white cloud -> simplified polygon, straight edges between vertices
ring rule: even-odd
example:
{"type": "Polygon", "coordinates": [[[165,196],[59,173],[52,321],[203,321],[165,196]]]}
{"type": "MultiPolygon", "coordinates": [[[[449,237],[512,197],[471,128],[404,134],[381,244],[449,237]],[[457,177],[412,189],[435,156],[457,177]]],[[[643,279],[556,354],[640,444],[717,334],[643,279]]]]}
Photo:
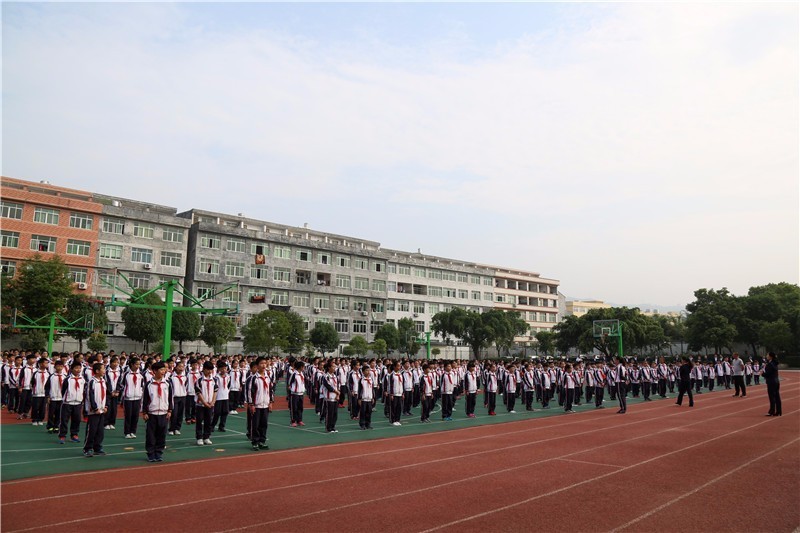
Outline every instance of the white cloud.
{"type": "MultiPolygon", "coordinates": [[[[615,301],[674,301],[701,284],[718,285],[712,273],[725,271],[731,286],[773,280],[797,281],[798,43],[797,4],[565,6],[560,24],[538,33],[510,38],[471,60],[459,60],[459,47],[472,46],[456,20],[451,33],[428,47],[392,47],[370,35],[368,51],[356,40],[327,48],[324,40],[250,30],[227,33],[191,23],[184,6],[159,5],[23,8],[4,16],[4,174],[153,200],[185,208],[196,206],[271,218],[307,203],[333,201],[347,210],[367,202],[388,214],[412,202],[435,210],[457,208],[483,215],[436,231],[437,237],[423,245],[430,252],[528,268],[562,279],[566,293],[601,296],[615,301]],[[461,232],[502,235],[484,248],[491,258],[467,248],[461,232]],[[353,169],[369,169],[361,188],[346,177],[353,169]],[[744,250],[753,247],[772,257],[773,269],[744,250]],[[675,258],[688,257],[695,266],[675,275],[675,258]],[[620,246],[610,248],[602,244],[609,233],[620,246]],[[511,227],[490,228],[499,219],[511,227]]],[[[366,235],[394,248],[412,233],[432,235],[423,224],[437,221],[424,213],[386,235],[366,235]]],[[[330,229],[364,236],[363,227],[348,226],[330,229]]],[[[320,217],[318,228],[337,223],[333,213],[320,217]]]]}

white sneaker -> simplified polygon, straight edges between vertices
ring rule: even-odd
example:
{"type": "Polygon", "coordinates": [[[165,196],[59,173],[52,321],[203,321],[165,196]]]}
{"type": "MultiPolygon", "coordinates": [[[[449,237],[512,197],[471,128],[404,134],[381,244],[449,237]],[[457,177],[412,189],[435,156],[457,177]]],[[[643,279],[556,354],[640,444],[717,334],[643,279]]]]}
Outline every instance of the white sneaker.
{"type": "Polygon", "coordinates": [[[198,439],[196,442],[197,445],[200,446],[204,445],[204,443],[203,439],[198,439]]]}
{"type": "Polygon", "coordinates": [[[168,435],[173,435],[176,433],[173,431],[168,431],[168,435]]]}
{"type": "Polygon", "coordinates": [[[209,445],[213,444],[211,440],[209,439],[204,439],[202,444],[209,445]]]}
{"type": "Polygon", "coordinates": [[[181,432],[179,430],[175,430],[174,433],[176,435],[181,435],[181,432]]]}
{"type": "Polygon", "coordinates": [[[239,414],[238,411],[234,410],[233,410],[228,414],[237,415],[239,414]]]}
{"type": "Polygon", "coordinates": [[[124,438],[127,439],[131,439],[133,438],[132,434],[126,434],[124,438]]]}
{"type": "Polygon", "coordinates": [[[109,430],[111,429],[110,426],[111,425],[105,425],[104,428],[105,430],[109,430]]]}
{"type": "Polygon", "coordinates": [[[391,424],[394,426],[401,426],[401,423],[399,422],[395,422],[391,424]]]}
{"type": "Polygon", "coordinates": [[[134,434],[132,433],[131,433],[131,438],[134,439],[138,437],[134,434]]]}
{"type": "Polygon", "coordinates": [[[510,412],[509,410],[509,413],[514,414],[517,412],[515,410],[511,410],[510,412]]]}
{"type": "Polygon", "coordinates": [[[110,429],[114,430],[116,429],[114,425],[110,425],[110,429]]]}

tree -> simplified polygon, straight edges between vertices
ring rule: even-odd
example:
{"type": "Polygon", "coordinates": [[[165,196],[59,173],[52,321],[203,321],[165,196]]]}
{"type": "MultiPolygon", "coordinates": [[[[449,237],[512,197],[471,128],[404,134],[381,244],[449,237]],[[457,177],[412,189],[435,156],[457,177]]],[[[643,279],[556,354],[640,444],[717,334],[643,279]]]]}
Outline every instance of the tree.
{"type": "Polygon", "coordinates": [[[397,350],[400,345],[398,331],[394,324],[388,323],[381,326],[375,334],[375,340],[382,340],[386,343],[387,352],[388,354],[388,350],[397,350]]]}
{"type": "Polygon", "coordinates": [[[741,305],[736,299],[725,287],[718,291],[713,289],[699,289],[694,292],[695,301],[687,305],[686,309],[690,313],[686,319],[687,335],[690,350],[699,350],[705,347],[712,347],[718,354],[725,349],[729,351],[739,332],[733,322],[741,315],[741,305]]]}
{"type": "MultiPolygon", "coordinates": [[[[164,330],[165,314],[163,310],[157,309],[146,309],[131,307],[125,307],[122,311],[121,316],[125,326],[124,331],[125,336],[135,341],[143,343],[145,352],[148,348],[149,343],[157,341],[162,338],[164,330]]],[[[150,305],[162,305],[164,301],[154,292],[152,292],[137,301],[150,305]]],[[[148,291],[141,289],[134,289],[133,293],[134,297],[140,297],[148,291]]]]}
{"type": "Polygon", "coordinates": [[[793,335],[788,323],[782,319],[771,322],[767,322],[762,325],[759,331],[759,335],[762,345],[768,350],[783,353],[790,351],[792,347],[793,335]]]}
{"type": "Polygon", "coordinates": [[[204,343],[213,348],[215,353],[220,353],[224,345],[234,338],[236,331],[236,327],[233,321],[226,316],[212,315],[204,318],[202,331],[199,337],[204,343]]]}
{"type": "Polygon", "coordinates": [[[46,349],[48,342],[48,334],[43,330],[31,330],[22,336],[20,343],[22,349],[30,351],[41,351],[46,349]]]}
{"type": "Polygon", "coordinates": [[[431,353],[436,359],[440,355],[441,351],[438,347],[431,349],[431,353]]]}
{"type": "Polygon", "coordinates": [[[183,342],[188,342],[195,341],[198,337],[201,331],[202,323],[198,313],[189,311],[174,311],[172,319],[171,340],[178,342],[178,350],[183,351],[183,342]]]}
{"type": "Polygon", "coordinates": [[[540,351],[546,355],[552,355],[555,348],[555,339],[556,335],[551,331],[541,331],[536,333],[535,337],[538,343],[538,347],[540,351]]]}
{"type": "Polygon", "coordinates": [[[346,357],[352,357],[355,355],[355,351],[353,347],[350,344],[346,345],[342,348],[342,355],[346,357]]]}
{"type": "Polygon", "coordinates": [[[65,306],[69,297],[73,294],[73,282],[69,277],[69,269],[59,256],[55,256],[47,260],[43,260],[40,255],[36,254],[30,259],[23,262],[17,271],[17,275],[13,278],[4,277],[3,306],[17,309],[25,314],[30,318],[36,320],[53,312],[62,310],[65,306]]]}
{"type": "Polygon", "coordinates": [[[85,323],[81,320],[85,317],[89,317],[89,323],[93,325],[91,330],[70,330],[68,335],[79,341],[79,351],[83,352],[83,341],[98,331],[104,331],[108,323],[107,313],[105,307],[101,304],[96,303],[90,300],[87,296],[80,294],[72,294],[67,299],[65,317],[68,321],[73,322],[78,321],[75,326],[80,326],[85,323]]]}
{"type": "Polygon", "coordinates": [[[306,327],[306,323],[300,315],[293,311],[285,312],[290,328],[287,338],[287,344],[285,350],[290,354],[300,354],[307,341],[306,327]]]}
{"type": "Polygon", "coordinates": [[[243,339],[244,349],[249,352],[273,354],[276,349],[285,349],[288,345],[288,337],[291,329],[291,325],[284,311],[270,310],[265,310],[251,318],[246,325],[241,328],[243,339]]]}
{"type": "Polygon", "coordinates": [[[414,322],[411,318],[401,318],[398,322],[397,330],[398,342],[399,343],[398,348],[401,352],[408,354],[409,356],[417,354],[421,346],[417,341],[417,335],[414,322]]]}
{"type": "Polygon", "coordinates": [[[475,358],[480,359],[481,355],[480,350],[488,346],[504,335],[508,336],[513,328],[509,323],[507,318],[499,316],[498,313],[505,315],[504,311],[494,310],[483,313],[479,313],[458,308],[435,314],[432,319],[431,328],[435,333],[446,340],[450,335],[462,340],[470,347],[475,358]]]}
{"type": "Polygon", "coordinates": [[[498,350],[498,354],[503,353],[508,356],[511,348],[514,344],[515,338],[528,332],[529,327],[526,321],[521,318],[519,312],[507,312],[499,310],[493,310],[483,313],[481,316],[482,321],[490,326],[493,331],[493,339],[498,350]]]}
{"type": "Polygon", "coordinates": [[[358,356],[363,356],[367,354],[369,346],[366,340],[363,336],[358,335],[354,335],[349,342],[349,346],[353,349],[353,353],[358,356]]]}
{"type": "Polygon", "coordinates": [[[339,343],[339,336],[332,324],[325,322],[321,322],[316,324],[310,333],[309,340],[314,347],[323,354],[327,352],[332,352],[338,349],[339,343]]]}
{"type": "Polygon", "coordinates": [[[387,355],[388,349],[385,339],[377,339],[371,344],[371,349],[377,356],[381,357],[387,355]]]}
{"type": "Polygon", "coordinates": [[[92,351],[101,352],[107,350],[108,344],[106,335],[100,332],[95,332],[90,335],[87,341],[87,345],[88,349],[92,351]]]}

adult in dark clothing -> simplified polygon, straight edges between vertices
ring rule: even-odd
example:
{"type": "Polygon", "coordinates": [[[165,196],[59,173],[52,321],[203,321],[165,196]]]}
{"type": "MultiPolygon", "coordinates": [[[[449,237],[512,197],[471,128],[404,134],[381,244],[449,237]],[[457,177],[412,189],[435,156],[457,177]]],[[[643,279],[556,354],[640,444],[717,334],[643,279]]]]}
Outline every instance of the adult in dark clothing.
{"type": "Polygon", "coordinates": [[[777,358],[773,352],[769,352],[767,356],[767,361],[764,367],[763,374],[767,386],[767,390],[770,404],[769,413],[765,416],[782,416],[781,400],[779,391],[780,387],[778,365],[777,358]]]}
{"type": "Polygon", "coordinates": [[[682,405],[682,402],[684,394],[688,394],[690,408],[694,406],[691,383],[691,374],[693,365],[687,356],[683,356],[681,366],[679,367],[678,374],[679,381],[678,382],[679,392],[676,405],[682,405]]]}

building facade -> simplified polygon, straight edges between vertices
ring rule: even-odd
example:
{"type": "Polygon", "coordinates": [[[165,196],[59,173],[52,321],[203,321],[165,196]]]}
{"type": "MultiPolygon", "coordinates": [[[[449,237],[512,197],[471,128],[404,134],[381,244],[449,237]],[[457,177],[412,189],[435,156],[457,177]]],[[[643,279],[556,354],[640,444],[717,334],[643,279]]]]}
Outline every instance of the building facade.
{"type": "Polygon", "coordinates": [[[611,305],[599,300],[571,300],[566,302],[566,311],[568,315],[573,315],[579,317],[587,314],[590,310],[608,308],[612,307],[611,305]]]}

